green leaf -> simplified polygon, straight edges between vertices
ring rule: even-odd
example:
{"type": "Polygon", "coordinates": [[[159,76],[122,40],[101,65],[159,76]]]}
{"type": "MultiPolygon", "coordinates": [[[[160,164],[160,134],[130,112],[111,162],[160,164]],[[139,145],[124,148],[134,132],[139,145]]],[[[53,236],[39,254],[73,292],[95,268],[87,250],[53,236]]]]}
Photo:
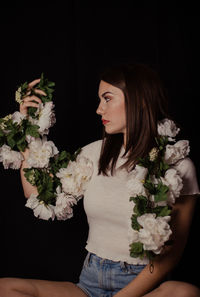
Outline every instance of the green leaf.
{"type": "Polygon", "coordinates": [[[40,137],[40,135],[38,131],[40,127],[37,125],[30,125],[29,127],[28,125],[25,131],[25,135],[29,135],[33,137],[38,138],[40,137]]]}
{"type": "Polygon", "coordinates": [[[34,186],[36,185],[35,169],[31,168],[24,168],[23,171],[25,172],[24,175],[28,182],[34,186]]]}
{"type": "Polygon", "coordinates": [[[140,242],[135,242],[131,244],[130,247],[130,256],[135,258],[139,257],[143,257],[144,255],[143,244],[140,242]]]}
{"type": "Polygon", "coordinates": [[[27,142],[25,141],[19,144],[17,144],[17,146],[18,150],[24,152],[27,146],[27,142]]]}
{"type": "Polygon", "coordinates": [[[167,172],[165,171],[169,169],[169,165],[163,161],[161,162],[160,163],[160,170],[162,173],[162,175],[163,177],[165,172],[167,172]]]}
{"type": "Polygon", "coordinates": [[[54,204],[55,202],[55,196],[54,192],[55,192],[54,186],[53,179],[49,174],[48,172],[42,171],[40,173],[40,181],[36,180],[37,189],[39,194],[38,197],[39,200],[44,201],[45,204],[54,204]]]}
{"type": "Polygon", "coordinates": [[[58,162],[68,159],[68,153],[66,151],[62,151],[58,156],[57,161],[60,161],[58,162]]]}
{"type": "MultiPolygon", "coordinates": [[[[35,114],[37,110],[37,108],[35,107],[28,107],[28,116],[29,114],[32,118],[36,118],[35,114]]],[[[30,95],[32,95],[31,93],[30,95]]],[[[39,97],[39,96],[38,95],[38,97],[39,97]]]]}
{"type": "Polygon", "coordinates": [[[13,149],[16,143],[14,139],[14,135],[12,131],[11,133],[7,134],[7,138],[6,136],[7,140],[8,146],[12,147],[10,148],[13,149]]]}
{"type": "Polygon", "coordinates": [[[157,185],[156,190],[156,195],[155,193],[154,198],[155,202],[164,201],[168,200],[167,199],[167,194],[169,190],[169,188],[165,185],[161,183],[163,182],[161,182],[157,185]]]}
{"type": "Polygon", "coordinates": [[[82,149],[80,148],[78,148],[76,152],[71,156],[71,159],[72,161],[76,161],[77,156],[79,155],[82,149]]]}
{"type": "Polygon", "coordinates": [[[144,184],[144,187],[148,190],[150,194],[154,195],[156,191],[155,186],[151,181],[147,179],[144,184]]]}
{"type": "Polygon", "coordinates": [[[143,166],[141,167],[149,168],[150,165],[151,167],[150,163],[151,163],[148,156],[147,156],[143,158],[138,158],[138,165],[143,166]]]}
{"type": "Polygon", "coordinates": [[[156,137],[155,139],[158,146],[160,150],[163,150],[169,142],[168,137],[166,136],[159,136],[161,137],[156,137]]]}
{"type": "Polygon", "coordinates": [[[142,196],[138,196],[133,199],[133,200],[135,203],[134,212],[136,215],[140,216],[147,212],[148,206],[148,198],[144,196],[140,195],[142,196]]]}
{"type": "Polygon", "coordinates": [[[138,231],[141,227],[137,220],[137,218],[138,216],[134,214],[133,214],[131,218],[132,226],[133,229],[138,231]]]}
{"type": "Polygon", "coordinates": [[[0,129],[0,137],[3,137],[4,136],[4,132],[0,129]]]}
{"type": "Polygon", "coordinates": [[[169,216],[171,213],[171,208],[168,206],[158,206],[152,209],[153,213],[157,214],[155,215],[158,216],[162,216],[160,217],[169,216]]]}
{"type": "Polygon", "coordinates": [[[54,179],[53,177],[49,175],[49,173],[46,169],[42,168],[25,168],[23,169],[25,173],[24,175],[29,182],[33,185],[37,187],[38,193],[38,198],[41,202],[42,200],[46,205],[51,204],[55,205],[55,199],[56,195],[55,195],[57,184],[55,184],[54,179]]]}

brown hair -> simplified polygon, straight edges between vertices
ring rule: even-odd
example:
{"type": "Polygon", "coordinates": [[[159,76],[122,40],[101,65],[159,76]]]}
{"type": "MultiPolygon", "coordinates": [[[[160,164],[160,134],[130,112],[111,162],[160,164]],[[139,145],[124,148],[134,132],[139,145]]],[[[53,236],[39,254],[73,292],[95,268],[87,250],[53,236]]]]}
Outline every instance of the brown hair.
{"type": "MultiPolygon", "coordinates": [[[[126,125],[127,129],[126,138],[126,146],[124,155],[128,157],[123,167],[129,170],[133,169],[138,161],[138,157],[144,157],[155,144],[155,138],[157,135],[157,122],[162,119],[169,116],[167,111],[168,109],[168,102],[165,88],[164,87],[157,72],[148,66],[142,64],[126,65],[122,65],[114,66],[107,69],[101,75],[100,79],[122,90],[125,96],[126,118],[126,125]]],[[[121,148],[123,144],[123,134],[107,134],[103,128],[103,140],[99,162],[99,174],[108,175],[108,170],[110,170],[112,175],[113,175],[116,163],[120,153],[121,148]]]]}

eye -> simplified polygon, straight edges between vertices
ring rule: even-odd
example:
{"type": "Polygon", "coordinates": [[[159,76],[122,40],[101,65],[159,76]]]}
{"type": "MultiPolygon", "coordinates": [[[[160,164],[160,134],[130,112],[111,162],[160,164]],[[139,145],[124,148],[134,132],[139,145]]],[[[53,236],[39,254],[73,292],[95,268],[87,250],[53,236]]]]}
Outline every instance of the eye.
{"type": "Polygon", "coordinates": [[[106,96],[105,98],[104,96],[105,101],[108,102],[111,100],[110,98],[106,96]]]}

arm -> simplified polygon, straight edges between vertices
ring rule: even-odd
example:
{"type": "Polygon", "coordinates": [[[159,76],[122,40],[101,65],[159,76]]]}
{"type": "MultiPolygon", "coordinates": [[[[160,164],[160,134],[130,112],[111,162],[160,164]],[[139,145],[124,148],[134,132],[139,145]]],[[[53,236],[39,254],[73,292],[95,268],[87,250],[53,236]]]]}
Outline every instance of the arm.
{"type": "Polygon", "coordinates": [[[173,233],[173,238],[174,242],[172,246],[165,248],[165,252],[161,255],[157,256],[154,261],[154,270],[151,274],[149,270],[149,265],[147,265],[139,275],[125,287],[116,294],[114,295],[117,297],[141,297],[156,287],[167,275],[176,266],[180,259],[184,250],[186,244],[193,215],[195,205],[196,201],[195,197],[189,196],[183,196],[178,198],[176,203],[173,208],[171,226],[173,233]]]}
{"type": "Polygon", "coordinates": [[[25,197],[28,198],[29,198],[31,194],[35,194],[38,195],[37,187],[35,186],[33,186],[29,183],[24,175],[25,172],[23,170],[24,168],[28,168],[27,162],[26,161],[28,157],[29,151],[27,148],[24,153],[23,151],[22,153],[24,157],[24,162],[23,160],[22,165],[20,169],[21,180],[24,193],[25,197]]]}
{"type": "MultiPolygon", "coordinates": [[[[23,156],[24,156],[24,160],[20,169],[21,180],[24,193],[25,197],[28,198],[29,198],[31,194],[36,194],[38,195],[37,187],[36,186],[32,186],[25,178],[23,169],[28,167],[26,160],[27,160],[29,152],[28,148],[24,151],[26,152],[22,152],[23,156]]],[[[27,115],[28,109],[28,107],[38,107],[38,104],[41,103],[41,99],[39,97],[33,96],[29,96],[30,92],[28,92],[27,96],[23,99],[23,103],[21,104],[20,105],[20,113],[27,115]],[[33,101],[34,99],[34,103],[33,101]]],[[[40,79],[37,79],[29,83],[29,89],[33,88],[38,82],[39,84],[40,79]]],[[[36,89],[35,92],[36,93],[43,95],[47,95],[41,90],[36,89]]]]}

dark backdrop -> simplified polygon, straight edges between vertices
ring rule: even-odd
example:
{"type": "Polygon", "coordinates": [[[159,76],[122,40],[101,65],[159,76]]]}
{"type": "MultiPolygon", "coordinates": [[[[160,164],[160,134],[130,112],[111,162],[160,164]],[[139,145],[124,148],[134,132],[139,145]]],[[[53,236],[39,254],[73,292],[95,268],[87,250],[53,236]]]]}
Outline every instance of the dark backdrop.
{"type": "MultiPolygon", "coordinates": [[[[11,2],[6,6],[1,4],[0,17],[1,64],[0,118],[19,109],[14,99],[14,94],[18,85],[25,81],[30,81],[39,77],[42,72],[51,80],[57,84],[54,99],[57,122],[50,132],[49,137],[55,143],[59,150],[65,149],[71,152],[80,147],[101,138],[101,121],[95,113],[97,106],[98,74],[104,66],[121,62],[142,62],[154,67],[160,74],[169,92],[171,113],[181,125],[184,137],[190,140],[191,146],[191,152],[190,156],[196,165],[198,178],[199,174],[198,134],[199,124],[198,100],[199,95],[197,39],[199,35],[199,21],[198,10],[191,1],[187,5],[177,1],[91,1],[71,0],[62,5],[55,1],[48,5],[41,2],[11,2]]],[[[84,248],[87,236],[87,222],[81,202],[74,210],[74,218],[64,222],[39,220],[34,217],[31,211],[24,206],[25,200],[20,182],[19,171],[9,170],[4,170],[1,163],[0,232],[0,277],[22,277],[61,280],[77,281],[85,254],[84,248]]],[[[188,243],[181,261],[173,274],[174,279],[184,280],[199,285],[199,276],[194,271],[194,266],[199,267],[200,263],[197,240],[199,233],[199,204],[198,202],[188,243]]]]}

